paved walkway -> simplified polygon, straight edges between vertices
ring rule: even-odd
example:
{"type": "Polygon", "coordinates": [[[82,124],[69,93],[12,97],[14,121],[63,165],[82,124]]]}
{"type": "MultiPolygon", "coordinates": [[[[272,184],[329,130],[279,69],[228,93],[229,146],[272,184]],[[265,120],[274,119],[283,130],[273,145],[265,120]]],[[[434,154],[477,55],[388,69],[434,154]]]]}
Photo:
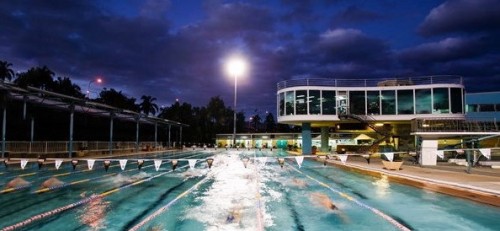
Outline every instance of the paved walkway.
{"type": "Polygon", "coordinates": [[[391,180],[452,195],[462,197],[489,204],[500,206],[500,169],[495,169],[484,167],[475,167],[471,169],[471,174],[467,174],[465,166],[455,166],[446,164],[429,167],[423,167],[407,162],[404,163],[401,170],[385,170],[380,159],[372,159],[369,165],[364,158],[356,156],[350,156],[344,166],[340,161],[329,160],[330,163],[348,169],[374,175],[383,175],[390,176],[391,180]]]}

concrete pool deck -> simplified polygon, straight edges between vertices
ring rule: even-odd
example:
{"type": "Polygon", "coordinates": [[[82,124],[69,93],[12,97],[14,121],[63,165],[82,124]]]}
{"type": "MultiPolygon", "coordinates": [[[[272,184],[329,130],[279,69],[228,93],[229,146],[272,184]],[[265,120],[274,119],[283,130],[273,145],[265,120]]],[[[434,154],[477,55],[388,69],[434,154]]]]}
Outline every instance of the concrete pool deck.
{"type": "Polygon", "coordinates": [[[410,162],[405,162],[400,170],[389,170],[385,169],[380,159],[372,159],[369,165],[363,157],[350,156],[345,165],[336,160],[328,160],[328,163],[335,165],[345,170],[357,172],[378,177],[387,177],[389,181],[396,182],[446,194],[500,207],[500,169],[496,169],[484,167],[475,167],[471,168],[471,174],[467,174],[465,166],[441,165],[425,167],[415,165],[410,162]]]}

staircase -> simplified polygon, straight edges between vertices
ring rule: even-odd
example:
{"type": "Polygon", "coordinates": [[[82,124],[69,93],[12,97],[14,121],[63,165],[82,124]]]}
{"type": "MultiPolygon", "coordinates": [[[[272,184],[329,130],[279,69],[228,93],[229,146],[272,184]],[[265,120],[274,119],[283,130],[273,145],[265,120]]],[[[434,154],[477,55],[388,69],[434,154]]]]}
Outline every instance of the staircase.
{"type": "Polygon", "coordinates": [[[360,153],[365,153],[370,151],[375,152],[379,150],[376,150],[380,143],[381,143],[392,136],[391,129],[391,127],[385,127],[387,126],[379,127],[375,126],[374,123],[375,119],[373,117],[366,115],[344,114],[339,115],[339,120],[349,120],[349,119],[357,121],[361,123],[365,124],[374,131],[381,136],[370,145],[365,147],[361,147],[358,151],[360,153]]]}

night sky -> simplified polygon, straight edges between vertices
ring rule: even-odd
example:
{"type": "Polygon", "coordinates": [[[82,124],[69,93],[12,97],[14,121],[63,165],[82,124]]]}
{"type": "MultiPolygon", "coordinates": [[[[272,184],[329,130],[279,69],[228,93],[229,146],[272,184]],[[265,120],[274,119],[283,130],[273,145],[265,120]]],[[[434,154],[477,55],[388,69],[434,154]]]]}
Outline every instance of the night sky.
{"type": "Polygon", "coordinates": [[[451,0],[447,1],[407,0],[354,1],[350,0],[272,0],[239,1],[159,0],[83,0],[79,1],[57,0],[12,0],[0,2],[0,60],[11,62],[16,73],[33,67],[46,65],[59,77],[69,77],[86,91],[88,82],[100,75],[104,80],[103,85],[92,84],[92,91],[98,92],[103,87],[115,89],[138,99],[143,95],[150,95],[157,98],[156,104],[169,107],[176,99],[197,106],[206,106],[211,96],[220,96],[230,108],[233,103],[234,80],[225,73],[223,66],[228,56],[235,53],[247,58],[250,68],[246,75],[238,80],[238,111],[244,110],[248,116],[256,112],[262,114],[268,111],[276,115],[276,84],[280,81],[306,77],[348,79],[403,77],[426,75],[459,75],[464,76],[467,92],[500,91],[500,0],[451,0]]]}

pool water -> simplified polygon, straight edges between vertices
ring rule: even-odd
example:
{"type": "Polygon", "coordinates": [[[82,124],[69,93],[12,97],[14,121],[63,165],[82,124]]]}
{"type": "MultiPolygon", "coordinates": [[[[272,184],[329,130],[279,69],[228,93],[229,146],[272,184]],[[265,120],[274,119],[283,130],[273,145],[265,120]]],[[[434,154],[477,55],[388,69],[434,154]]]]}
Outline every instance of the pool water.
{"type": "Polygon", "coordinates": [[[160,158],[203,159],[209,157],[215,158],[211,170],[205,161],[200,161],[191,169],[185,161],[180,161],[177,169],[173,172],[170,164],[165,161],[157,172],[152,161],[146,161],[141,171],[137,170],[136,164],[131,161],[123,172],[115,161],[106,173],[98,161],[92,170],[88,172],[86,164],[80,163],[74,173],[70,164],[66,162],[58,171],[49,165],[39,170],[35,162],[23,170],[11,168],[1,170],[1,187],[18,175],[24,175],[22,179],[33,183],[31,187],[7,193],[0,194],[0,227],[7,227],[39,214],[74,203],[93,195],[102,195],[95,199],[24,226],[23,230],[398,230],[406,228],[412,230],[497,230],[500,225],[500,208],[494,207],[390,182],[385,178],[378,178],[344,171],[333,166],[326,166],[306,158],[300,168],[293,158],[287,158],[282,169],[276,160],[276,152],[253,151],[227,151],[216,153],[205,151],[180,153],[153,157],[160,158]],[[54,175],[64,183],[83,182],[37,194],[39,184],[54,175]],[[245,169],[242,158],[248,156],[250,160],[245,169]]]}

